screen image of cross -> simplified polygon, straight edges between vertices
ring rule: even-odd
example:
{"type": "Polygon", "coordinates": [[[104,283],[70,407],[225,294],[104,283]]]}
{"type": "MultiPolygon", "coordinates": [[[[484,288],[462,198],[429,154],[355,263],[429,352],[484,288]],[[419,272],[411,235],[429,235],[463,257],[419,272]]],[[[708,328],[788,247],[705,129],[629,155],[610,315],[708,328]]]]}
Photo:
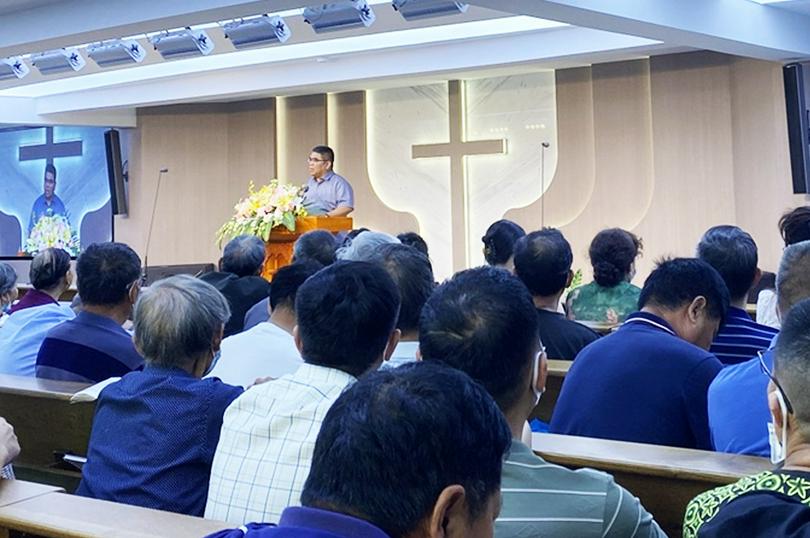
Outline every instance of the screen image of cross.
{"type": "MultiPolygon", "coordinates": [[[[0,129],[0,257],[10,256],[31,255],[45,246],[58,246],[75,254],[93,242],[110,241],[113,235],[110,189],[108,179],[104,137],[105,127],[89,127],[55,126],[51,127],[20,127],[0,129]]],[[[126,155],[122,136],[122,154],[126,155]]]]}

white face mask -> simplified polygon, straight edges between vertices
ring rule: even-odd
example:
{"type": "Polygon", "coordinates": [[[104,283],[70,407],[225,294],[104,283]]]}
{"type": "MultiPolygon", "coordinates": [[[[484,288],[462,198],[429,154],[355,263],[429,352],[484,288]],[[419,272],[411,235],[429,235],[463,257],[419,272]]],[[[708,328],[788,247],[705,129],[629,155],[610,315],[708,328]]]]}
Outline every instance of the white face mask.
{"type": "Polygon", "coordinates": [[[772,422],[767,423],[769,437],[770,451],[770,459],[773,464],[777,465],[785,461],[786,457],[787,429],[787,408],[783,397],[780,390],[776,388],[775,393],[779,403],[781,414],[783,418],[783,423],[781,435],[781,440],[777,437],[775,429],[775,420],[772,414],[772,422]]]}
{"type": "Polygon", "coordinates": [[[535,396],[535,406],[538,404],[543,394],[544,390],[537,389],[540,373],[540,366],[541,358],[546,350],[541,349],[536,356],[533,364],[532,379],[532,384],[531,388],[535,396]]]}

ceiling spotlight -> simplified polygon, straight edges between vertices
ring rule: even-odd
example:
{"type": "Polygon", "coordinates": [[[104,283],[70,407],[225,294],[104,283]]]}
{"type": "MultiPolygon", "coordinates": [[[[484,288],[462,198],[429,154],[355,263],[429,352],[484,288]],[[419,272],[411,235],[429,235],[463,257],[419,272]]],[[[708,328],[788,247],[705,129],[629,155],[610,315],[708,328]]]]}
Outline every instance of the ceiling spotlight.
{"type": "Polygon", "coordinates": [[[172,31],[167,31],[152,35],[148,38],[154,47],[165,59],[169,59],[200,54],[205,55],[210,54],[214,49],[214,43],[204,30],[192,30],[189,26],[183,29],[172,31]]]}
{"type": "Polygon", "coordinates": [[[65,72],[72,70],[79,71],[86,65],[86,61],[78,49],[59,49],[32,55],[31,59],[34,66],[44,75],[65,72]]]}
{"type": "Polygon", "coordinates": [[[392,7],[401,14],[404,19],[411,20],[444,16],[465,13],[468,8],[468,4],[462,2],[450,0],[392,0],[392,7]]]}
{"type": "Polygon", "coordinates": [[[366,0],[345,0],[340,2],[327,3],[306,8],[303,14],[304,20],[312,26],[313,30],[317,33],[363,27],[369,27],[375,20],[375,14],[366,0]]]}
{"type": "Polygon", "coordinates": [[[104,67],[135,62],[139,63],[143,61],[146,55],[145,49],[135,40],[112,40],[89,45],[87,49],[88,56],[94,60],[97,65],[104,67]]]}
{"type": "Polygon", "coordinates": [[[30,71],[28,65],[19,57],[9,57],[11,58],[0,59],[0,80],[10,79],[14,77],[20,79],[26,76],[30,71]]]}
{"type": "Polygon", "coordinates": [[[292,32],[281,17],[275,16],[262,15],[255,17],[236,20],[221,25],[225,35],[237,49],[273,43],[285,43],[290,37],[292,32]]]}

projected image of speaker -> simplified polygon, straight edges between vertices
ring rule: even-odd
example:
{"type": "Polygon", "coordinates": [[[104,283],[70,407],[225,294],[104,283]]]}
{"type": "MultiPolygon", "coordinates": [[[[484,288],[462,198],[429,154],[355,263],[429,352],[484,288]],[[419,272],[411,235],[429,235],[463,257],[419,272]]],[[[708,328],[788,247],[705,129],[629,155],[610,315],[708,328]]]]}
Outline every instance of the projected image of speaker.
{"type": "Polygon", "coordinates": [[[128,215],[127,195],[119,132],[113,128],[104,133],[106,152],[107,167],[111,199],[112,213],[115,215],[128,215]]]}
{"type": "Polygon", "coordinates": [[[797,194],[810,192],[810,113],[807,107],[810,84],[807,78],[810,74],[810,64],[793,63],[784,66],[783,70],[786,102],[787,121],[792,175],[793,192],[797,194]]]}

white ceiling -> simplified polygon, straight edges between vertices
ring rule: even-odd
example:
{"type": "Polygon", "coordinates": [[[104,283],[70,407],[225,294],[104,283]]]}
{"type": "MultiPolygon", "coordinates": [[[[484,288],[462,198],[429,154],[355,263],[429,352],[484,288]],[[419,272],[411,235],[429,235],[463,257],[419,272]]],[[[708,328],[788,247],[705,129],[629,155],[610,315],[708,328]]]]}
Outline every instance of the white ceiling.
{"type": "Polygon", "coordinates": [[[465,15],[408,23],[391,9],[389,0],[372,0],[378,20],[371,28],[316,35],[303,21],[299,9],[314,0],[180,0],[145,2],[126,0],[0,0],[0,57],[78,45],[116,37],[137,36],[148,51],[144,64],[101,70],[90,60],[81,72],[43,77],[34,68],[26,79],[0,82],[0,123],[94,122],[133,123],[135,108],[169,103],[237,100],[255,97],[352,90],[433,81],[451,77],[479,77],[629,59],[700,48],[766,59],[787,59],[810,54],[810,13],[789,13],[784,9],[809,10],[810,0],[790,0],[762,6],[748,0],[656,0],[652,2],[617,2],[613,0],[468,0],[472,5],[465,15]],[[285,18],[294,35],[286,44],[236,51],[214,22],[267,12],[298,10],[285,18]],[[165,61],[146,42],[145,33],[199,23],[205,25],[217,48],[211,56],[165,61]]]}

